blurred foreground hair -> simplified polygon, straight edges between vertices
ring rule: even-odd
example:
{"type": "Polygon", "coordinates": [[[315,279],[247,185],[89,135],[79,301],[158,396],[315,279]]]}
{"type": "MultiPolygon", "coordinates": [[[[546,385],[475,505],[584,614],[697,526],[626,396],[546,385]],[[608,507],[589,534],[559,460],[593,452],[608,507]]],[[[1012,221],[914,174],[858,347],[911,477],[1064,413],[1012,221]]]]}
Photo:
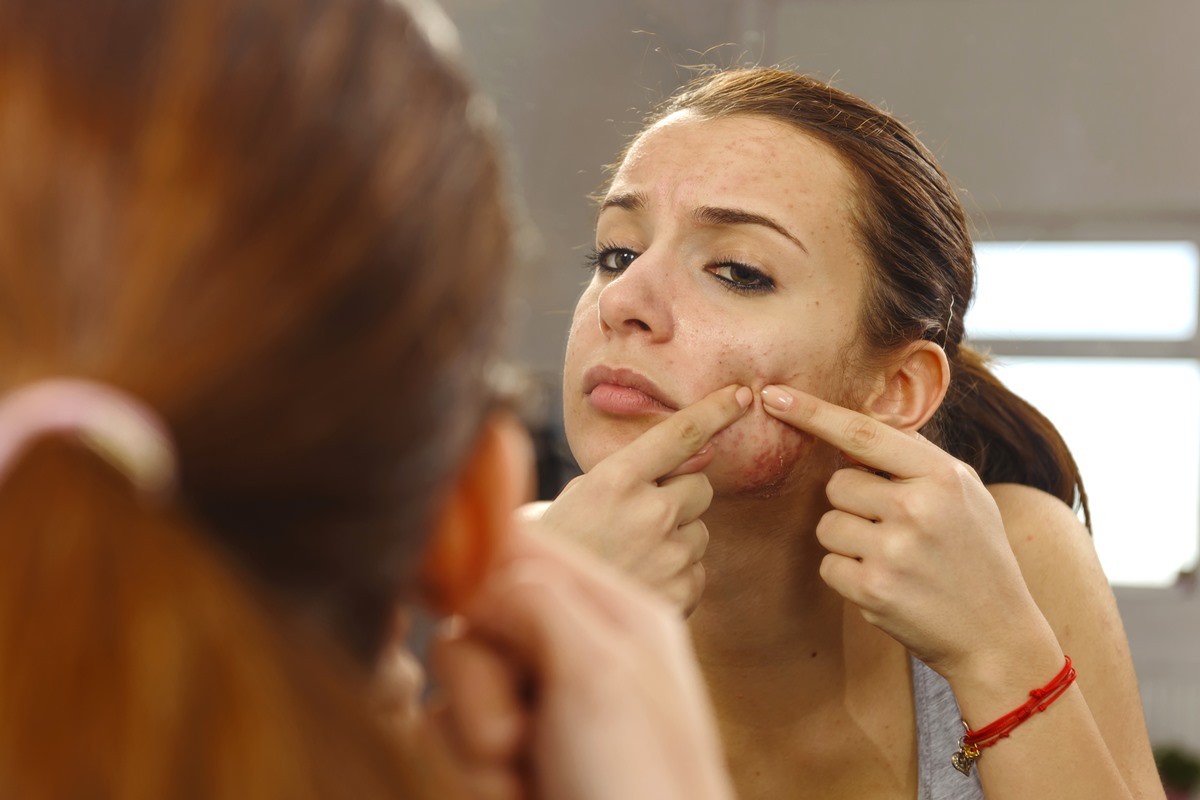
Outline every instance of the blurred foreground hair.
{"type": "Polygon", "coordinates": [[[416,567],[442,493],[475,438],[487,399],[484,381],[510,261],[510,236],[497,161],[479,100],[400,3],[377,0],[0,0],[0,392],[49,376],[88,377],[123,389],[160,414],[176,445],[179,470],[176,492],[164,503],[151,503],[103,460],[66,437],[46,437],[24,454],[0,486],[0,796],[38,798],[274,798],[450,796],[418,752],[385,739],[366,707],[366,676],[388,633],[393,607],[412,598],[416,567]]]}

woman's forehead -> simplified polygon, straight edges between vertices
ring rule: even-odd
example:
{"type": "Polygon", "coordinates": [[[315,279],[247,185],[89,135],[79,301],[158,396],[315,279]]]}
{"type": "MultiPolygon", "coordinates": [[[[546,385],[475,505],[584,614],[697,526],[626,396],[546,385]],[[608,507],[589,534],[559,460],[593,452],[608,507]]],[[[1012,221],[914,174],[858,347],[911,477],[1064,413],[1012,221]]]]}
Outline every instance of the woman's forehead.
{"type": "Polygon", "coordinates": [[[839,154],[822,140],[789,123],[764,116],[743,114],[718,117],[701,116],[691,111],[679,111],[657,122],[641,133],[628,148],[614,175],[613,184],[663,172],[709,172],[716,167],[723,172],[756,171],[789,177],[794,174],[821,177],[831,188],[837,184],[849,185],[848,173],[839,154]]]}
{"type": "Polygon", "coordinates": [[[849,212],[853,205],[854,183],[839,154],[831,146],[793,125],[763,116],[741,115],[713,118],[686,111],[678,112],[651,126],[632,144],[608,188],[603,206],[617,205],[637,211],[668,207],[688,212],[699,206],[731,207],[782,216],[806,227],[815,224],[845,230],[851,223],[849,212]]]}

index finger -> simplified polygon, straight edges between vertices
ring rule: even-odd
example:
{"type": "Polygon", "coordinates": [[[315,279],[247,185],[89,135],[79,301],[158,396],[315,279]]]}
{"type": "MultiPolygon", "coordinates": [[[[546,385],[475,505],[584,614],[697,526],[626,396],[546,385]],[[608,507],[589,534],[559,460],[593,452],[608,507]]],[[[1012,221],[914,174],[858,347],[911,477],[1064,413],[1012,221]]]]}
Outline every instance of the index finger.
{"type": "Polygon", "coordinates": [[[914,477],[927,473],[935,464],[936,460],[947,457],[945,452],[923,438],[917,438],[857,411],[825,401],[807,393],[786,386],[767,386],[762,391],[764,409],[773,416],[794,427],[818,437],[862,465],[899,477],[914,477]]]}
{"type": "Polygon", "coordinates": [[[731,385],[715,391],[693,404],[678,411],[642,434],[630,444],[610,457],[609,461],[644,481],[656,481],[672,472],[703,449],[712,436],[727,427],[743,415],[753,399],[753,392],[746,386],[731,385]]]}

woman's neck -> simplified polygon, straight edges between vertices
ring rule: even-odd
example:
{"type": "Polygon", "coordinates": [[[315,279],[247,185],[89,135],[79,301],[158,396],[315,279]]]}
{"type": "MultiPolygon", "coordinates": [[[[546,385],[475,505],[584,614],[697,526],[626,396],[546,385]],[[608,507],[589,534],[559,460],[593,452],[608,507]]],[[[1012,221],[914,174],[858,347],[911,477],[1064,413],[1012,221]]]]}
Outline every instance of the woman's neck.
{"type": "Polygon", "coordinates": [[[728,722],[744,717],[748,724],[768,726],[802,718],[832,703],[843,704],[848,692],[847,683],[862,677],[863,664],[878,664],[885,655],[904,655],[902,646],[863,620],[859,611],[826,585],[818,573],[825,551],[816,539],[815,525],[828,508],[822,495],[819,502],[804,503],[793,497],[774,500],[717,498],[704,518],[711,537],[705,557],[706,589],[689,623],[697,654],[722,717],[728,722]]]}
{"type": "Polygon", "coordinates": [[[743,701],[752,701],[749,692],[762,695],[763,708],[749,711],[755,721],[769,718],[772,698],[783,687],[817,683],[826,685],[839,679],[843,647],[843,600],[822,581],[817,570],[824,553],[815,536],[815,526],[825,508],[802,508],[786,498],[777,503],[760,499],[717,498],[704,518],[711,537],[705,557],[706,589],[689,623],[698,656],[718,703],[726,685],[743,701]]]}
{"type": "Polygon", "coordinates": [[[704,562],[708,586],[688,624],[718,718],[725,747],[740,796],[748,799],[808,797],[797,793],[797,785],[815,785],[812,797],[912,797],[915,793],[915,736],[908,654],[900,644],[864,620],[859,610],[827,586],[818,574],[825,552],[815,537],[815,525],[828,508],[821,493],[821,504],[797,502],[797,498],[716,499],[704,519],[711,536],[704,562]],[[859,763],[867,753],[870,765],[859,763]]]}
{"type": "MultiPolygon", "coordinates": [[[[709,542],[703,561],[706,573],[706,588],[692,620],[693,635],[704,637],[711,629],[713,656],[720,652],[722,643],[730,643],[729,629],[742,631],[735,646],[730,648],[731,658],[748,647],[756,651],[786,646],[798,635],[804,638],[823,635],[813,628],[826,627],[835,596],[819,576],[819,565],[826,552],[816,539],[815,526],[829,507],[822,496],[821,502],[783,495],[769,499],[754,497],[715,497],[703,519],[709,531],[709,542]]],[[[755,659],[767,654],[756,652],[755,659]]]]}

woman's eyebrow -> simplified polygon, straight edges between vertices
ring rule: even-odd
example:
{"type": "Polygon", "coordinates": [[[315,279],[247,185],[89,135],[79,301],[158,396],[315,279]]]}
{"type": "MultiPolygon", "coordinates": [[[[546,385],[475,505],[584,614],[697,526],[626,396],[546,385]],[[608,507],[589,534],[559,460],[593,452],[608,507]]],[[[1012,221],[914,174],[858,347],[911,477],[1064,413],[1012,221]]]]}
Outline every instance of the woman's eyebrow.
{"type": "Polygon", "coordinates": [[[641,192],[626,193],[606,196],[603,201],[599,210],[601,212],[611,207],[615,207],[630,211],[635,211],[642,210],[647,204],[647,198],[645,194],[641,192]]]}
{"type": "MultiPolygon", "coordinates": [[[[807,254],[809,250],[804,243],[781,224],[767,216],[746,210],[721,207],[703,206],[693,211],[693,217],[700,225],[741,225],[746,224],[762,226],[775,231],[791,241],[807,254]]],[[[599,210],[600,214],[608,208],[618,208],[628,211],[641,211],[648,205],[647,196],[642,192],[628,192],[605,197],[599,210]]]]}
{"type": "Polygon", "coordinates": [[[739,225],[746,224],[763,226],[779,233],[794,243],[804,252],[808,254],[808,249],[802,241],[791,233],[782,225],[769,217],[756,213],[740,209],[704,206],[695,210],[693,216],[698,223],[708,225],[739,225]]]}

